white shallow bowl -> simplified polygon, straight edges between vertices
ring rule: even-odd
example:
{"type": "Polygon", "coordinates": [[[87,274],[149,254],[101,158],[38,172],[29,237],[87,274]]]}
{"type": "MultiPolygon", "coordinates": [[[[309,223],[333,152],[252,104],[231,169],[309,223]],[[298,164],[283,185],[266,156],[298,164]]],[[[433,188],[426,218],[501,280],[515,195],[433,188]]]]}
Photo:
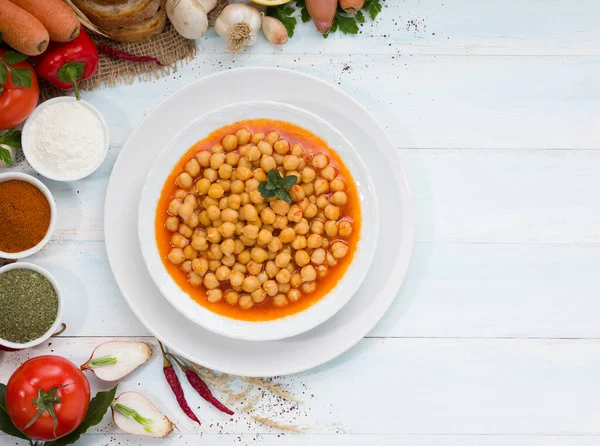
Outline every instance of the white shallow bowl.
{"type": "MultiPolygon", "coordinates": [[[[70,96],[61,96],[41,103],[28,118],[23,128],[22,137],[22,149],[25,156],[30,165],[40,174],[47,178],[57,181],[76,181],[84,178],[95,172],[103,162],[108,152],[110,139],[108,126],[102,114],[92,105],[84,100],[77,101],[95,114],[102,124],[104,136],[102,157],[97,164],[90,167],[72,176],[60,176],[48,170],[45,166],[35,162],[31,155],[30,150],[29,136],[31,125],[35,120],[36,116],[45,108],[53,104],[61,102],[76,102],[77,98],[70,96]]],[[[73,124],[65,121],[64,126],[72,125],[73,124]]]]}
{"type": "Polygon", "coordinates": [[[25,262],[17,262],[0,267],[0,274],[2,274],[15,269],[27,269],[37,272],[49,280],[56,292],[58,299],[58,309],[56,319],[51,327],[40,337],[26,343],[14,343],[0,338],[0,346],[15,350],[20,350],[30,348],[38,345],[50,338],[53,334],[57,332],[62,322],[63,316],[63,302],[58,284],[54,277],[45,269],[33,264],[25,262]]]}
{"type": "Polygon", "coordinates": [[[138,226],[141,250],[150,274],[158,288],[174,307],[193,322],[213,332],[232,338],[255,341],[277,340],[294,336],[307,331],[328,320],[348,302],[364,280],[374,257],[379,230],[379,211],[378,202],[368,170],[354,147],[342,134],[318,116],[300,108],[282,103],[263,101],[232,104],[218,109],[197,118],[182,131],[175,135],[169,144],[162,150],[148,174],[142,192],[138,215],[138,226]],[[362,224],[356,252],[345,274],[331,291],[312,306],[302,312],[272,321],[252,322],[232,319],[215,313],[195,302],[169,275],[158,252],[154,226],[157,204],[166,180],[183,155],[196,143],[221,127],[243,120],[260,118],[287,121],[306,129],[323,139],[331,149],[338,153],[350,171],[357,186],[361,206],[362,224]]]}
{"type": "Polygon", "coordinates": [[[0,258],[11,259],[21,259],[33,255],[44,247],[50,239],[54,231],[57,218],[57,211],[55,201],[49,189],[39,180],[29,175],[22,173],[9,173],[0,173],[0,183],[12,180],[19,180],[27,182],[37,187],[45,196],[50,206],[50,223],[46,234],[42,240],[36,245],[28,250],[12,253],[5,252],[0,250],[0,258]]]}

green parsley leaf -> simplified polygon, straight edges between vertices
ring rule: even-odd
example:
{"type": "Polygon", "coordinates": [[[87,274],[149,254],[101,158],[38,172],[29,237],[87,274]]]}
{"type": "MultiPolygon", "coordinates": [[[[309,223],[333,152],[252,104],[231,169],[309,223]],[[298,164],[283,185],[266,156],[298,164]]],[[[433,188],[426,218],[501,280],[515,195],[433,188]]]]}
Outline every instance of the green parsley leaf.
{"type": "MultiPolygon", "coordinates": [[[[357,23],[356,19],[353,17],[349,17],[336,13],[334,21],[334,25],[336,25],[342,33],[347,34],[357,34],[359,29],[357,23]]],[[[333,26],[332,29],[333,31],[333,26]]]]}
{"type": "Polygon", "coordinates": [[[30,88],[32,84],[31,73],[28,69],[24,68],[11,68],[12,76],[12,82],[18,87],[30,88]]]}
{"type": "Polygon", "coordinates": [[[6,77],[7,73],[8,75],[8,70],[6,66],[4,64],[0,63],[0,84],[4,84],[6,77]]]}
{"type": "Polygon", "coordinates": [[[0,144],[8,145],[9,147],[22,148],[21,141],[22,131],[15,129],[9,129],[7,132],[0,136],[0,144]]]}
{"type": "Polygon", "coordinates": [[[285,201],[291,204],[292,203],[292,199],[288,191],[284,189],[278,189],[276,192],[276,197],[281,200],[285,201]]]}
{"type": "Polygon", "coordinates": [[[4,54],[4,58],[6,62],[10,65],[14,65],[18,63],[22,62],[27,59],[27,56],[21,53],[13,51],[9,51],[4,54]]]}
{"type": "Polygon", "coordinates": [[[259,184],[258,189],[263,198],[269,198],[276,197],[289,203],[292,203],[292,199],[287,189],[289,189],[295,185],[297,181],[297,176],[292,175],[282,178],[278,170],[273,169],[267,173],[267,181],[264,181],[259,184]]]}
{"type": "Polygon", "coordinates": [[[303,23],[309,22],[311,18],[309,13],[306,7],[305,0],[296,0],[296,7],[300,8],[301,12],[301,19],[303,23]]]}
{"type": "Polygon", "coordinates": [[[356,20],[360,23],[365,23],[365,19],[364,15],[362,11],[358,11],[355,15],[356,20]]]}
{"type": "Polygon", "coordinates": [[[297,19],[295,17],[291,17],[295,12],[295,8],[291,6],[287,5],[279,5],[281,6],[271,7],[267,8],[267,15],[271,16],[277,19],[282,22],[287,31],[289,37],[291,38],[294,34],[295,27],[297,23],[297,19]]]}
{"type": "Polygon", "coordinates": [[[8,166],[12,166],[13,162],[11,155],[9,150],[4,148],[0,146],[0,161],[1,161],[7,164],[8,166]]]}
{"type": "Polygon", "coordinates": [[[380,0],[367,0],[364,5],[363,8],[365,10],[369,13],[371,20],[375,20],[378,15],[381,11],[382,10],[382,6],[380,0]]]}

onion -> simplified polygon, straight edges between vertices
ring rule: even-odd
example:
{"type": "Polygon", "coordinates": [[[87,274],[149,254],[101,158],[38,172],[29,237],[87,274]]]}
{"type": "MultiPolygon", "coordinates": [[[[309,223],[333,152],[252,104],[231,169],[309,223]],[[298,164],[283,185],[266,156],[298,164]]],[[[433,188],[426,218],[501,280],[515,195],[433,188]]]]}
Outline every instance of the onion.
{"type": "Polygon", "coordinates": [[[318,31],[325,33],[329,32],[332,26],[336,11],[338,2],[337,0],[306,0],[306,7],[318,31]]]}

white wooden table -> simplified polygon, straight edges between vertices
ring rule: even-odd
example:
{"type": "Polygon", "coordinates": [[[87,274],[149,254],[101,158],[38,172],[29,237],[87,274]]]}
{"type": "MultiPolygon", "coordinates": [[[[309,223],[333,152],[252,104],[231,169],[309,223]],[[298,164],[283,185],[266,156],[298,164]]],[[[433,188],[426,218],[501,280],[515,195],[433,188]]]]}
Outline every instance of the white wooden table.
{"type": "MultiPolygon", "coordinates": [[[[406,282],[390,312],[356,348],[321,368],[279,380],[304,402],[293,418],[308,429],[300,435],[279,433],[247,420],[231,421],[194,397],[190,398],[204,424],[198,429],[181,414],[162,376],[159,357],[122,382],[120,390],[143,389],[179,426],[180,431],[155,445],[401,445],[600,445],[600,275],[600,88],[600,6],[596,0],[505,0],[497,2],[469,0],[387,0],[377,25],[366,25],[357,37],[332,36],[325,41],[306,24],[283,50],[261,43],[236,58],[224,52],[222,42],[213,34],[201,41],[199,58],[167,78],[85,94],[104,113],[112,133],[111,152],[101,170],[84,181],[64,185],[47,181],[56,197],[61,217],[53,242],[31,260],[48,268],[60,280],[67,298],[65,335],[37,349],[17,354],[0,354],[0,382],[5,382],[17,365],[28,357],[53,352],[83,363],[95,345],[107,339],[150,336],[123,301],[111,273],[102,239],[104,195],[112,165],[131,130],[157,102],[192,80],[222,70],[246,66],[278,66],[302,71],[336,84],[360,101],[384,124],[397,145],[413,190],[417,214],[416,246],[406,282]]],[[[119,432],[106,420],[80,442],[83,446],[151,444],[119,432]]],[[[2,446],[22,443],[0,436],[2,446]]]]}

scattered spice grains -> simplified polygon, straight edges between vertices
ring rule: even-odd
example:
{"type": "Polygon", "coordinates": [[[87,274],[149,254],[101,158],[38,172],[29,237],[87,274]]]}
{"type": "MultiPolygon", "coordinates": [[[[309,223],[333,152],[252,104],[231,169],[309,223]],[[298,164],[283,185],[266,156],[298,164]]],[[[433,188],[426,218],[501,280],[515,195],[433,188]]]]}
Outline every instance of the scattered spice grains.
{"type": "Polygon", "coordinates": [[[51,209],[46,196],[35,186],[28,182],[20,180],[11,180],[0,183],[0,251],[15,253],[27,250],[37,245],[45,236],[50,225],[51,209]]]}
{"type": "Polygon", "coordinates": [[[38,272],[26,269],[14,269],[0,275],[0,338],[15,343],[27,343],[40,337],[48,331],[56,320],[58,309],[58,296],[52,284],[42,275],[38,272]]]}

